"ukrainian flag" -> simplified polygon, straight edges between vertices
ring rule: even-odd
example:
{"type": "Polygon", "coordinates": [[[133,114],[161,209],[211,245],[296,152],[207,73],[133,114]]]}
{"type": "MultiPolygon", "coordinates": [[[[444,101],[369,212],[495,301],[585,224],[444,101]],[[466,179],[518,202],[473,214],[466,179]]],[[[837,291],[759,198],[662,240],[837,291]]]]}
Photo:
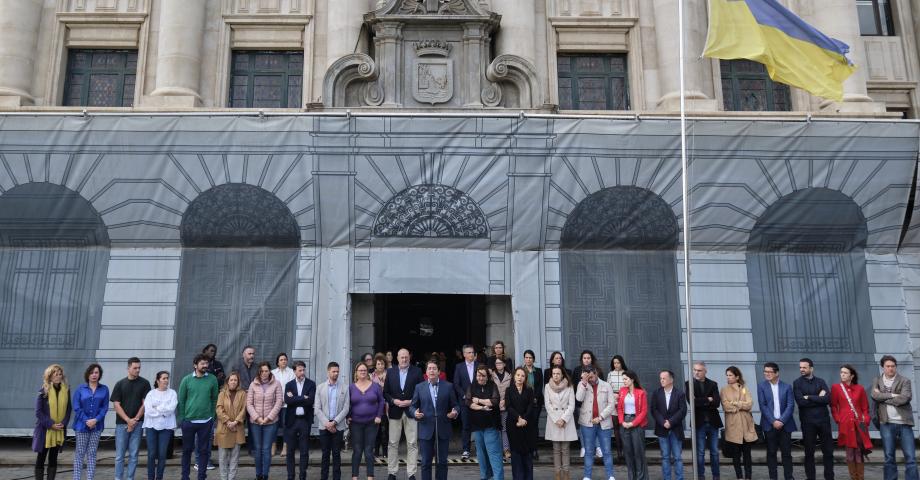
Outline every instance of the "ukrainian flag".
{"type": "Polygon", "coordinates": [[[843,96],[843,83],[856,68],[846,57],[850,46],[820,32],[784,7],[776,0],[710,0],[710,14],[707,44],[703,56],[722,59],[747,59],[764,64],[770,77],[775,81],[798,87],[820,97],[841,101],[843,96]]]}

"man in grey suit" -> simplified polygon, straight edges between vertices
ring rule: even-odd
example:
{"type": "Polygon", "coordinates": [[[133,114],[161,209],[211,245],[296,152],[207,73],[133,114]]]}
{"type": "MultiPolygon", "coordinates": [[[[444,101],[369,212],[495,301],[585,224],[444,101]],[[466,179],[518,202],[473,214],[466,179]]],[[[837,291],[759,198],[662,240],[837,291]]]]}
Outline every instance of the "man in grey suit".
{"type": "Polygon", "coordinates": [[[332,460],[333,480],[341,480],[341,452],[343,445],[343,434],[346,427],[346,417],[349,411],[350,399],[347,385],[338,385],[338,381],[340,366],[335,362],[330,362],[327,366],[327,381],[321,383],[317,388],[314,406],[314,416],[318,423],[319,437],[322,452],[321,469],[321,480],[328,480],[330,461],[330,455],[332,460]]]}
{"type": "Polygon", "coordinates": [[[897,466],[895,458],[897,446],[900,446],[904,456],[905,480],[918,480],[915,444],[913,433],[913,412],[911,406],[912,393],[911,380],[897,373],[897,361],[892,355],[885,355],[879,360],[884,373],[874,379],[871,388],[870,395],[876,403],[877,412],[884,453],[884,480],[893,480],[898,478],[897,466]]]}

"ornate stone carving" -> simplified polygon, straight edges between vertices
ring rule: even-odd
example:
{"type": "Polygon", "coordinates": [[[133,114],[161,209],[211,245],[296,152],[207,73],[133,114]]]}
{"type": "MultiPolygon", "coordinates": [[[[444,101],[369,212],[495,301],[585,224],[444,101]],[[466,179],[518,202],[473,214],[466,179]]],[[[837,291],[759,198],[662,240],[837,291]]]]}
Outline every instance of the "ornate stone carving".
{"type": "Polygon", "coordinates": [[[519,95],[517,108],[537,108],[542,107],[540,81],[535,66],[525,59],[515,55],[500,55],[493,60],[486,70],[486,79],[499,85],[506,82],[516,85],[519,95]]]}
{"type": "Polygon", "coordinates": [[[380,210],[373,228],[373,235],[380,237],[425,237],[448,238],[486,238],[488,234],[488,225],[485,216],[480,208],[468,195],[450,186],[438,184],[423,184],[409,187],[391,198],[380,210]]]}
{"type": "Polygon", "coordinates": [[[399,14],[420,15],[430,14],[447,15],[464,15],[470,13],[464,0],[402,0],[397,11],[399,14]]]}
{"type": "Polygon", "coordinates": [[[336,106],[344,106],[346,88],[353,82],[366,82],[363,92],[363,98],[367,105],[376,106],[382,104],[385,98],[385,92],[377,81],[378,75],[378,68],[374,60],[365,54],[355,53],[341,58],[331,65],[325,75],[323,86],[323,93],[325,100],[336,106]]]}
{"type": "Polygon", "coordinates": [[[450,43],[439,40],[425,40],[416,43],[415,48],[418,57],[428,57],[419,59],[415,64],[412,93],[414,98],[420,102],[434,104],[447,102],[453,97],[453,60],[448,58],[451,48],[450,43]]]}

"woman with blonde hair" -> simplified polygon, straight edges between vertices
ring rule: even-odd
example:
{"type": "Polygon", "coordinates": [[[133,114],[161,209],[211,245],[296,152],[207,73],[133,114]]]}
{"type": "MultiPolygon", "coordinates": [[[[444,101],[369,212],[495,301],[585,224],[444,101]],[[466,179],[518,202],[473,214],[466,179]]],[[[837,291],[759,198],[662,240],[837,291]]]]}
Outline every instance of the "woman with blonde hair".
{"type": "Polygon", "coordinates": [[[753,403],[751,395],[745,384],[741,371],[736,366],[730,366],[726,371],[727,385],[721,389],[720,396],[725,415],[725,449],[729,451],[725,455],[732,457],[733,464],[737,479],[752,479],[751,445],[758,440],[751,411],[753,403]]]}
{"type": "Polygon", "coordinates": [[[37,453],[35,465],[35,478],[40,479],[44,478],[46,459],[47,461],[47,478],[53,480],[56,476],[58,455],[63,445],[66,435],[66,427],[69,422],[72,410],[68,388],[62,366],[53,363],[44,370],[43,381],[37,397],[35,406],[36,424],[33,434],[32,450],[37,453]]]}
{"type": "Polygon", "coordinates": [[[218,447],[219,469],[221,480],[235,480],[237,475],[240,445],[246,444],[245,431],[247,397],[240,385],[240,376],[238,371],[232,371],[227,378],[224,387],[218,395],[216,408],[217,422],[214,443],[218,447]]]}

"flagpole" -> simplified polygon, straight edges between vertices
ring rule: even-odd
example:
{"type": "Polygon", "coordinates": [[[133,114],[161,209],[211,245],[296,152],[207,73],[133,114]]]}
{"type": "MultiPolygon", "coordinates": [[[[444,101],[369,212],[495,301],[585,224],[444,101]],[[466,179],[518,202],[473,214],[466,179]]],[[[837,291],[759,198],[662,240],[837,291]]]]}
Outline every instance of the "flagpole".
{"type": "Polygon", "coordinates": [[[698,461],[696,453],[697,449],[694,400],[693,375],[692,377],[693,362],[692,314],[690,288],[691,283],[690,270],[690,245],[691,239],[689,197],[688,176],[688,164],[686,142],[686,125],[685,55],[684,0],[678,0],[679,44],[680,134],[681,158],[682,196],[683,235],[683,262],[687,336],[688,380],[688,397],[689,405],[692,469],[692,479],[697,480],[697,469],[698,461]]]}

